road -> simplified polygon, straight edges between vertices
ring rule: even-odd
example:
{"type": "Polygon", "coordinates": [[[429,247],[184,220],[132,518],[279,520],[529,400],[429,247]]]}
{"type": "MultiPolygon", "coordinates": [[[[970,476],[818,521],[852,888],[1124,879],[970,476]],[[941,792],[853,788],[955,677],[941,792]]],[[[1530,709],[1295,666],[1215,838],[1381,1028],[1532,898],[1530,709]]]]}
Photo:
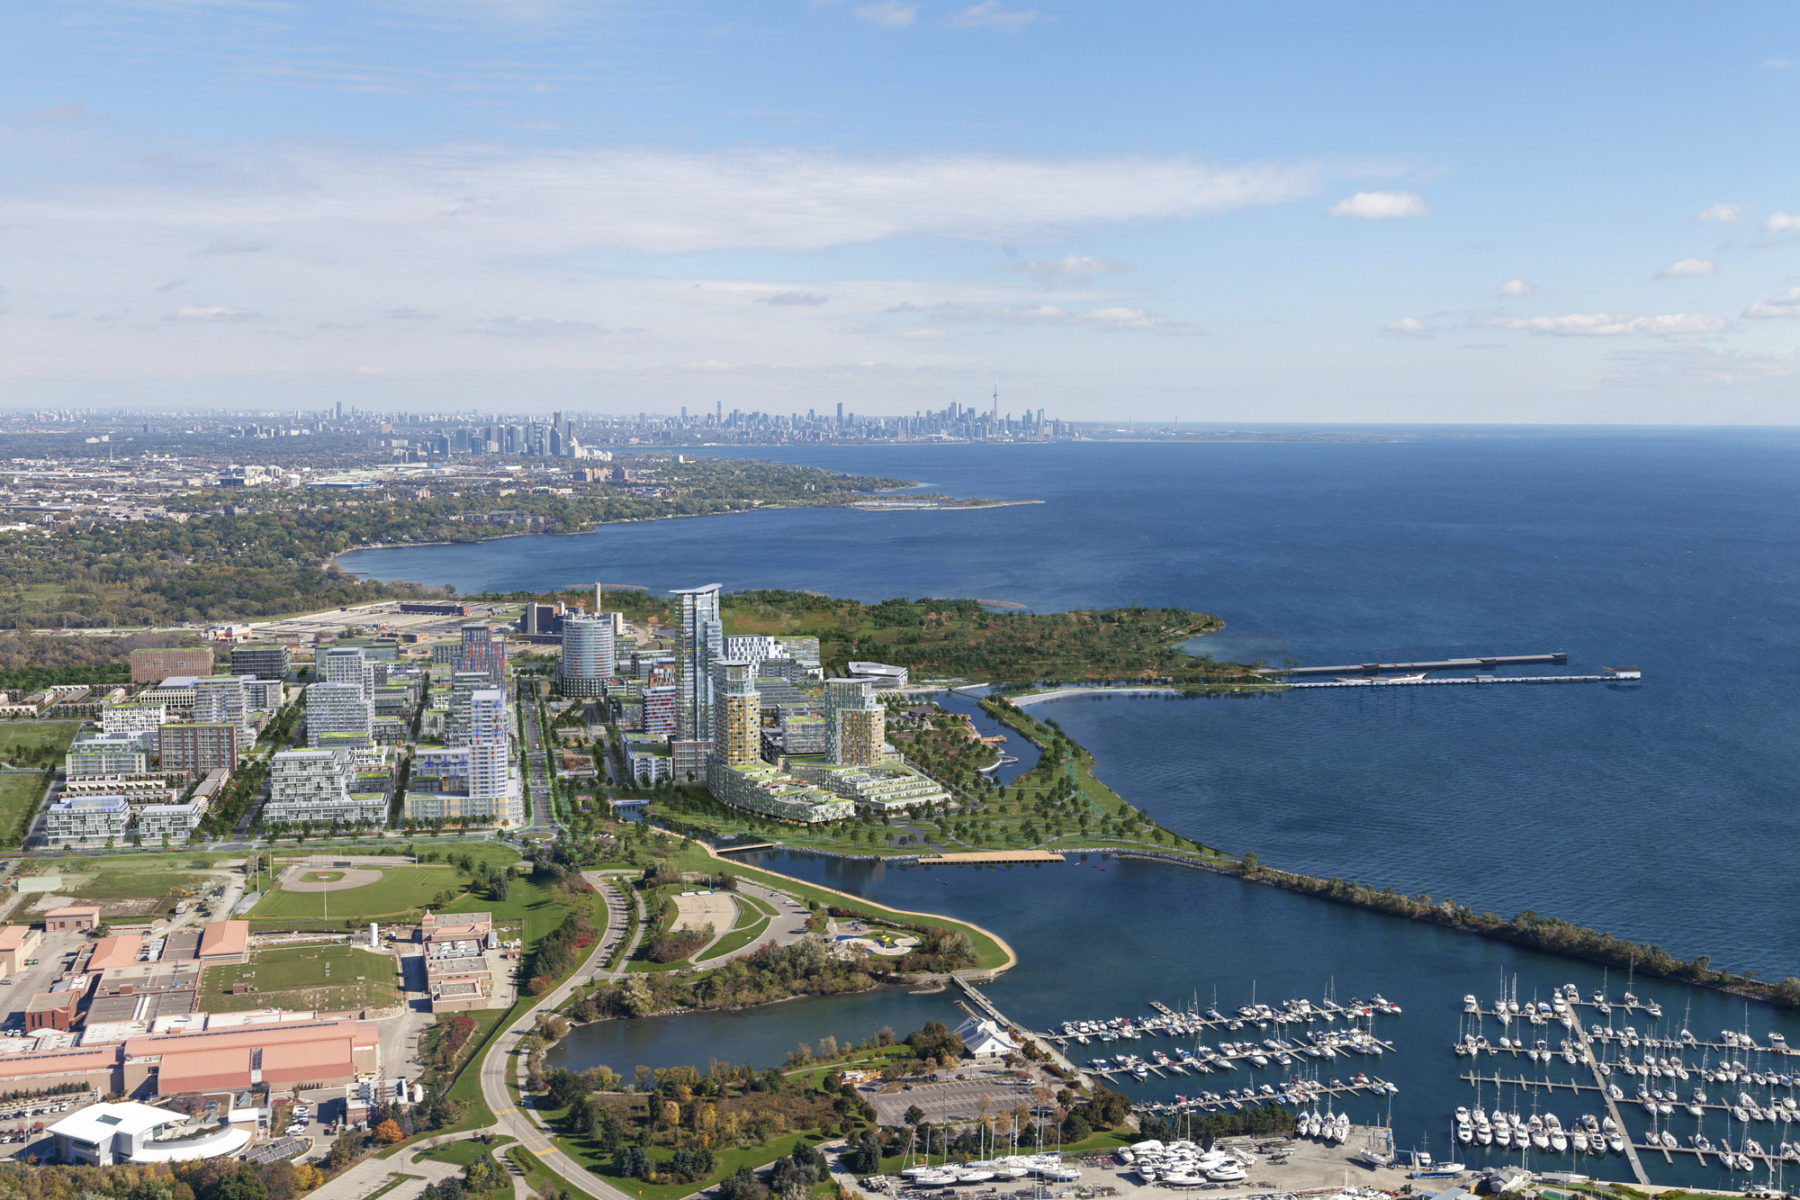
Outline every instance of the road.
{"type": "MultiPolygon", "coordinates": [[[[596,957],[600,956],[609,939],[602,939],[588,956],[570,975],[566,981],[548,993],[497,1038],[480,1065],[480,1080],[484,1098],[497,1118],[490,1130],[512,1136],[566,1182],[600,1200],[630,1200],[634,1198],[571,1160],[538,1125],[535,1113],[515,1106],[505,1078],[509,1067],[520,1072],[524,1064],[515,1057],[520,1040],[535,1026],[539,1014],[553,1011],[595,973],[590,969],[596,957]]],[[[608,894],[609,930],[619,928],[611,924],[614,907],[612,897],[615,891],[607,884],[604,872],[584,872],[584,877],[608,894]]],[[[640,922],[624,957],[628,958],[644,928],[640,922]]],[[[336,1200],[354,1200],[347,1196],[336,1200]]]]}
{"type": "Polygon", "coordinates": [[[524,708],[525,747],[523,756],[529,780],[526,830],[548,832],[553,831],[555,827],[550,817],[550,784],[546,773],[548,769],[544,753],[544,740],[539,719],[539,707],[534,693],[531,697],[520,696],[518,701],[524,708]]]}

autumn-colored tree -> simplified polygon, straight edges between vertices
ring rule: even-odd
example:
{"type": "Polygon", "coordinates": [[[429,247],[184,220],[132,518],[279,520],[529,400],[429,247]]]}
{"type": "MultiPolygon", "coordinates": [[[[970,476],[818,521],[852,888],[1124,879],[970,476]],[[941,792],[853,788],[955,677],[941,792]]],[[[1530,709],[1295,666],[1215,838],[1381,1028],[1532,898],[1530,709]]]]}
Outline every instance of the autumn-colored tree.
{"type": "Polygon", "coordinates": [[[373,1134],[375,1140],[385,1145],[392,1145],[401,1141],[405,1136],[397,1122],[390,1118],[378,1124],[373,1134]]]}

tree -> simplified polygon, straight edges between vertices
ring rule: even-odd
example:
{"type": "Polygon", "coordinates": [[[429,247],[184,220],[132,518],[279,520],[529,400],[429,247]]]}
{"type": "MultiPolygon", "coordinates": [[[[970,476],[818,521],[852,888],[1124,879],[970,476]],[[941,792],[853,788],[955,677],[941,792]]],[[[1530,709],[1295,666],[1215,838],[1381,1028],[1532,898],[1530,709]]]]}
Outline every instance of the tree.
{"type": "Polygon", "coordinates": [[[903,1120],[906,1125],[916,1126],[924,1119],[925,1115],[922,1109],[918,1105],[914,1104],[908,1107],[903,1116],[903,1120]]]}
{"type": "Polygon", "coordinates": [[[373,1134],[375,1140],[385,1145],[393,1145],[403,1140],[405,1135],[395,1120],[389,1118],[376,1127],[373,1134]]]}

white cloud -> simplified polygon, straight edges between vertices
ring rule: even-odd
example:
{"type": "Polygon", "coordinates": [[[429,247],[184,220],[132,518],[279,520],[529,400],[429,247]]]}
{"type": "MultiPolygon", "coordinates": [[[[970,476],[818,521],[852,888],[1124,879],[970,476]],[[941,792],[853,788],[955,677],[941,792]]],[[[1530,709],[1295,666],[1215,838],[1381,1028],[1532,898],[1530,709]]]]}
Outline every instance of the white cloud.
{"type": "Polygon", "coordinates": [[[1710,206],[1695,216],[1695,221],[1706,223],[1734,223],[1742,220],[1749,210],[1747,205],[1736,203],[1722,202],[1710,206]]]}
{"type": "Polygon", "coordinates": [[[1124,272],[1134,269],[1127,263],[1084,255],[1070,254],[1058,260],[1048,261],[1033,260],[1011,264],[1011,271],[1034,276],[1041,287],[1047,290],[1060,283],[1078,286],[1085,284],[1094,274],[1124,272]]]}
{"type": "Polygon", "coordinates": [[[1756,319],[1779,318],[1795,319],[1800,317],[1800,287],[1795,287],[1767,300],[1754,302],[1744,310],[1743,317],[1756,319]]]}
{"type": "Polygon", "coordinates": [[[1692,258],[1686,258],[1667,265],[1655,271],[1655,278],[1676,278],[1713,275],[1716,270],[1716,263],[1711,260],[1692,258]]]}
{"type": "Polygon", "coordinates": [[[1800,212],[1791,213],[1775,212],[1768,217],[1764,224],[1765,228],[1772,231],[1800,231],[1800,212]]]}
{"type": "Polygon", "coordinates": [[[753,302],[775,306],[799,306],[804,307],[824,305],[829,302],[829,297],[821,294],[799,289],[790,289],[759,298],[753,302]]]}
{"type": "Polygon", "coordinates": [[[1378,220],[1425,216],[1430,212],[1428,204],[1416,193],[1393,191],[1371,191],[1356,193],[1342,200],[1328,210],[1331,215],[1378,220]]]}
{"type": "Polygon", "coordinates": [[[1434,331],[1420,319],[1408,317],[1391,322],[1384,327],[1383,332],[1394,336],[1416,338],[1432,337],[1434,331]]]}
{"type": "Polygon", "coordinates": [[[1511,297],[1517,297],[1529,294],[1535,290],[1535,285],[1521,278],[1514,278],[1501,285],[1498,290],[1501,295],[1511,297]]]}
{"type": "Polygon", "coordinates": [[[1772,58],[1764,61],[1761,65],[1763,69],[1780,70],[1790,69],[1794,64],[1793,60],[1785,58],[1772,58]]]}
{"type": "Polygon", "coordinates": [[[905,332],[900,336],[914,340],[943,340],[949,336],[943,331],[931,328],[921,328],[905,332]]]}
{"type": "Polygon", "coordinates": [[[1030,158],[975,154],[929,154],[887,158],[853,157],[818,151],[741,151],[698,154],[639,150],[507,151],[457,146],[398,153],[319,147],[249,151],[188,173],[164,173],[130,155],[112,165],[119,179],[10,188],[0,200],[0,222],[76,243],[111,236],[138,247],[212,230],[227,221],[306,259],[385,261],[415,249],[438,257],[464,249],[485,258],[566,254],[594,246],[660,254],[732,249],[813,250],[916,234],[1004,238],[1104,223],[1194,218],[1298,200],[1316,191],[1323,171],[1312,163],[1215,166],[1185,158],[1030,158]]]}
{"type": "Polygon", "coordinates": [[[949,23],[956,28],[990,28],[1015,33],[1029,24],[1046,19],[1045,14],[1032,9],[1006,10],[999,0],[983,0],[953,15],[949,23]]]}
{"type": "Polygon", "coordinates": [[[916,5],[905,4],[897,0],[878,0],[878,2],[858,5],[852,11],[857,18],[881,28],[898,29],[910,27],[914,22],[917,10],[916,5]]]}
{"type": "Polygon", "coordinates": [[[196,252],[201,256],[224,256],[260,253],[268,248],[265,242],[252,239],[217,239],[196,252]]]}
{"type": "Polygon", "coordinates": [[[604,328],[594,322],[532,316],[514,316],[508,315],[493,318],[476,323],[472,328],[473,332],[502,337],[588,337],[604,332],[604,328]]]}
{"type": "Polygon", "coordinates": [[[1160,332],[1166,333],[1193,332],[1193,326],[1136,307],[1112,306],[1077,312],[1055,305],[1046,304],[1016,307],[992,312],[974,310],[958,314],[976,318],[992,315],[1010,323],[1088,326],[1107,331],[1160,332]]]}
{"type": "Polygon", "coordinates": [[[1488,317],[1484,323],[1493,327],[1550,336],[1585,337],[1604,337],[1638,335],[1674,339],[1701,337],[1723,331],[1729,323],[1722,318],[1689,314],[1645,316],[1622,314],[1593,313],[1532,317],[1488,317]]]}
{"type": "Polygon", "coordinates": [[[165,316],[164,320],[175,321],[219,322],[234,322],[259,319],[261,314],[249,309],[220,306],[183,306],[165,316]]]}

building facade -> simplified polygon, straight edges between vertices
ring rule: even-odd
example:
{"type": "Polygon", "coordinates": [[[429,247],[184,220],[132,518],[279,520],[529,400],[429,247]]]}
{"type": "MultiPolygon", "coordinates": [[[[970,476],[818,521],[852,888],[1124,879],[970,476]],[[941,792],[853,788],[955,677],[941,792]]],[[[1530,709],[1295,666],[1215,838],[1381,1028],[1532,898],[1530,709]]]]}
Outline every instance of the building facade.
{"type": "Polygon", "coordinates": [[[563,618],[561,629],[561,654],[559,666],[559,683],[563,695],[571,697],[597,697],[604,694],[606,682],[615,672],[614,624],[609,614],[599,614],[594,616],[571,616],[563,618]]]}
{"type": "Polygon", "coordinates": [[[385,794],[356,793],[357,772],[350,752],[343,750],[303,750],[277,752],[270,763],[270,797],[263,809],[263,821],[272,824],[386,824],[388,803],[385,794]]]}
{"type": "Polygon", "coordinates": [[[118,796],[93,796],[61,799],[47,808],[43,818],[46,839],[52,844],[123,838],[129,825],[130,810],[125,798],[118,796]]]}
{"type": "Polygon", "coordinates": [[[158,730],[159,768],[163,773],[198,778],[214,770],[235,771],[240,752],[244,749],[242,727],[228,722],[165,724],[158,730]]]}
{"type": "Polygon", "coordinates": [[[287,646],[275,643],[237,645],[231,651],[231,672],[237,675],[248,675],[265,680],[285,680],[291,669],[291,655],[287,646]]]}
{"type": "Polygon", "coordinates": [[[149,648],[134,650],[129,655],[131,681],[135,684],[155,683],[173,675],[208,675],[213,671],[214,658],[212,649],[205,647],[179,647],[175,648],[149,648]]]}
{"type": "Polygon", "coordinates": [[[308,745],[313,748],[323,748],[332,735],[348,735],[366,738],[371,737],[373,724],[373,704],[357,683],[326,682],[309,685],[305,693],[305,717],[308,745]]]}
{"type": "Polygon", "coordinates": [[[881,761],[885,739],[885,709],[875,697],[875,686],[872,681],[861,679],[833,679],[826,682],[826,713],[827,758],[832,762],[846,765],[872,767],[881,761]]]}

